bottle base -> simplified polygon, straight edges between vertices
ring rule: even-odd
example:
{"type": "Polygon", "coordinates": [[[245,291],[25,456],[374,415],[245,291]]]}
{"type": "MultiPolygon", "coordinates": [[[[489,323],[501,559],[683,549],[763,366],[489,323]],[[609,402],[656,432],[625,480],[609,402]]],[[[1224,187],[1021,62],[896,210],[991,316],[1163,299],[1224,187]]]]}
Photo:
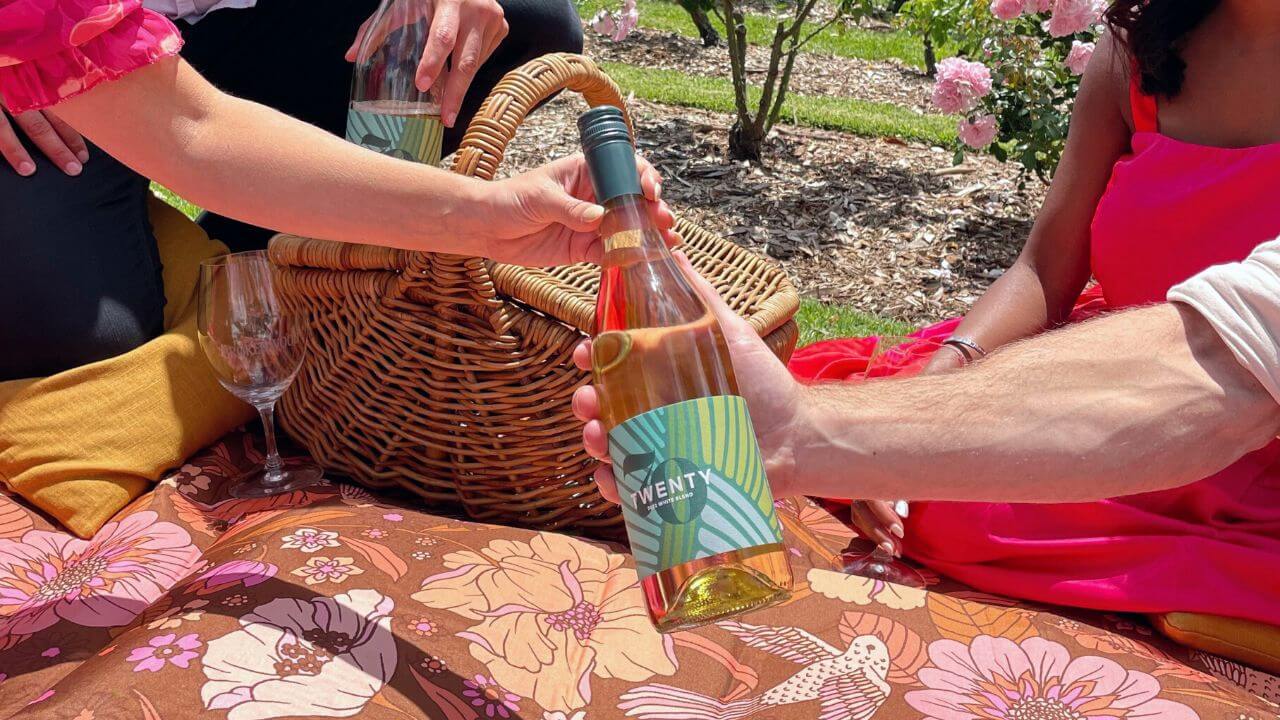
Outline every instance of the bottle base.
{"type": "Polygon", "coordinates": [[[705,568],[689,578],[676,596],[676,601],[662,617],[654,619],[655,628],[662,633],[669,633],[709,624],[784,601],[790,597],[790,590],[775,583],[762,573],[741,565],[721,565],[705,568]]]}

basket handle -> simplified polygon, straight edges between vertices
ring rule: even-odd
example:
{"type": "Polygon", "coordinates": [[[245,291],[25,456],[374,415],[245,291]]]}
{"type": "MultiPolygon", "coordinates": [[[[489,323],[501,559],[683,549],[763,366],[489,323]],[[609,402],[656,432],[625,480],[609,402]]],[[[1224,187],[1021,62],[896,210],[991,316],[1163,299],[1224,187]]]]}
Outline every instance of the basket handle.
{"type": "MultiPolygon", "coordinates": [[[[463,175],[489,180],[495,177],[508,145],[527,116],[537,105],[564,89],[580,93],[591,107],[610,103],[622,109],[629,127],[631,122],[618,86],[588,58],[577,54],[557,53],[537,58],[508,73],[494,88],[470,123],[455,157],[452,170],[463,175]]],[[[472,305],[487,305],[495,309],[501,305],[489,276],[489,262],[480,258],[434,253],[412,253],[397,285],[399,295],[420,291],[434,298],[447,297],[450,302],[472,305]]]]}

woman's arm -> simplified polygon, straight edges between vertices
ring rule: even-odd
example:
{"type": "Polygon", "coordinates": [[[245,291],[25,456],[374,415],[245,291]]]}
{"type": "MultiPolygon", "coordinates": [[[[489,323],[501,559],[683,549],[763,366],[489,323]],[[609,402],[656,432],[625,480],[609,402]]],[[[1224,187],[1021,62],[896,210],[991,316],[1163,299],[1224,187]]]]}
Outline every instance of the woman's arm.
{"type": "MultiPolygon", "coordinates": [[[[522,264],[554,264],[592,259],[600,253],[596,230],[603,210],[591,201],[590,185],[580,158],[566,159],[525,175],[494,183],[466,178],[435,168],[386,157],[359,147],[264,106],[222,94],[179,58],[168,58],[59,103],[57,114],[113,156],[201,207],[255,224],[305,236],[489,257],[522,264]]],[[[657,175],[649,168],[646,185],[652,200],[656,197],[657,175]]],[[[659,220],[668,227],[671,215],[662,209],[659,220]]]]}
{"type": "MultiPolygon", "coordinates": [[[[1128,150],[1131,133],[1128,118],[1128,63],[1122,50],[1107,36],[1102,38],[1084,76],[1074,106],[1065,152],[1025,247],[1012,267],[982,296],[954,333],[958,336],[970,338],[989,350],[1053,326],[1065,320],[1090,274],[1090,226],[1098,202],[1106,188],[1114,162],[1128,150]]],[[[958,364],[958,354],[940,352],[934,370],[958,364]]]]}

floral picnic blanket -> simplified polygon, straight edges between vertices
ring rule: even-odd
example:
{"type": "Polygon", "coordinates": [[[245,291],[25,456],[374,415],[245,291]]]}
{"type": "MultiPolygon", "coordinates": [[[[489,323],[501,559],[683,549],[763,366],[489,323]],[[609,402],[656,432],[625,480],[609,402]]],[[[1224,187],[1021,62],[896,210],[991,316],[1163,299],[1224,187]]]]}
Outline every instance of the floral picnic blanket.
{"type": "Polygon", "coordinates": [[[888,585],[833,571],[835,557],[849,540],[848,528],[807,500],[779,504],[798,583],[788,604],[694,631],[661,636],[649,626],[631,559],[621,548],[560,534],[494,527],[436,515],[339,483],[263,500],[228,499],[227,481],[261,459],[251,435],[236,432],[192,460],[88,541],[73,538],[8,497],[0,497],[0,717],[166,720],[199,717],[241,720],[293,717],[574,720],[738,720],[746,718],[1067,720],[1088,718],[1277,720],[1280,679],[1239,664],[1171,645],[1136,618],[1045,609],[982,594],[931,577],[928,591],[888,585]]]}

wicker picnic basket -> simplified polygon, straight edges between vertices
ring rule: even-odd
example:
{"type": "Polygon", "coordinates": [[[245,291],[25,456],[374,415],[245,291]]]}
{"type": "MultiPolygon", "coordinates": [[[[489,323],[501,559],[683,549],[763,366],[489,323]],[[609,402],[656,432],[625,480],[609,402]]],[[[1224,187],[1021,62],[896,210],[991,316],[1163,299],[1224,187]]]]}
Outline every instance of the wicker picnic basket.
{"type": "MultiPolygon", "coordinates": [[[[574,346],[593,328],[598,269],[587,264],[547,270],[499,264],[477,258],[396,250],[279,235],[271,242],[270,257],[281,268],[283,301],[309,321],[306,364],[281,402],[281,424],[328,469],[375,488],[402,487],[433,503],[459,505],[475,520],[540,529],[567,529],[598,537],[619,538],[622,524],[617,509],[601,499],[592,479],[593,461],[580,449],[580,425],[571,414],[570,395],[589,378],[570,362],[574,346]]],[[[518,126],[534,106],[563,88],[581,93],[590,105],[623,104],[618,87],[587,58],[560,53],[537,59],[508,74],[495,88],[470,125],[452,168],[455,172],[492,180],[518,126]]],[[[781,270],[738,246],[683,221],[678,226],[691,260],[785,360],[796,342],[797,292],[781,270]]]]}

